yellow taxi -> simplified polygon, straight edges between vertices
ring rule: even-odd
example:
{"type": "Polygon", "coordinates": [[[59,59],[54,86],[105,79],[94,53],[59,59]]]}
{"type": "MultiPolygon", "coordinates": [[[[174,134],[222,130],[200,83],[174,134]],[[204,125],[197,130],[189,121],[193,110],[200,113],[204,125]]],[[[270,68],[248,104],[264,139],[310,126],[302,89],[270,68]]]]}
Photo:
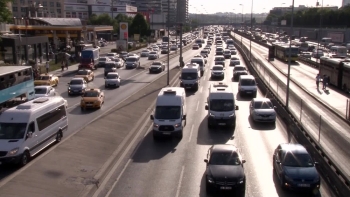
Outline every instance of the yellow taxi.
{"type": "Polygon", "coordinates": [[[89,108],[96,108],[100,109],[101,108],[103,103],[104,103],[104,93],[99,89],[87,89],[82,96],[81,103],[80,105],[82,110],[89,108]]]}
{"type": "Polygon", "coordinates": [[[87,82],[93,81],[95,76],[94,77],[94,72],[90,70],[86,69],[80,69],[82,70],[78,70],[77,74],[73,77],[78,78],[82,78],[87,82]]]}
{"type": "Polygon", "coordinates": [[[41,74],[40,76],[35,79],[34,84],[35,86],[44,85],[57,86],[59,82],[59,78],[56,76],[52,74],[41,74]]]}

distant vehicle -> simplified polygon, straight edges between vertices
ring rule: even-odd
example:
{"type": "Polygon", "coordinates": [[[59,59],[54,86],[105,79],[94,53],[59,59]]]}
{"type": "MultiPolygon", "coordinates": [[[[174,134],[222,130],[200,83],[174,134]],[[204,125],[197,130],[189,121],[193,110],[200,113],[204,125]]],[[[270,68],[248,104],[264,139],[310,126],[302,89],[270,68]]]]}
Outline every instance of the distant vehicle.
{"type": "Polygon", "coordinates": [[[106,75],[110,72],[116,72],[117,70],[117,63],[112,61],[108,62],[106,62],[104,70],[104,76],[108,76],[106,75]]]}
{"type": "Polygon", "coordinates": [[[88,89],[83,93],[82,98],[80,104],[81,110],[84,110],[88,108],[95,108],[100,109],[104,103],[104,93],[99,89],[88,89]]]}
{"type": "Polygon", "coordinates": [[[253,98],[250,104],[250,117],[251,117],[253,121],[260,122],[270,122],[275,123],[276,121],[276,114],[275,107],[269,98],[253,98]]]}
{"type": "Polygon", "coordinates": [[[87,82],[82,78],[72,78],[70,82],[68,84],[68,95],[80,95],[84,93],[87,88],[87,82]]]}
{"type": "Polygon", "coordinates": [[[151,51],[148,56],[148,60],[154,60],[159,58],[159,55],[157,51],[151,51]]]}
{"type": "Polygon", "coordinates": [[[220,65],[214,65],[211,70],[212,70],[211,73],[211,78],[213,79],[217,78],[224,79],[225,77],[225,71],[224,73],[225,69],[224,66],[220,65]]]}
{"type": "Polygon", "coordinates": [[[330,53],[332,57],[345,57],[343,58],[347,57],[347,48],[344,46],[332,46],[330,49],[330,53]]]}
{"type": "Polygon", "coordinates": [[[118,88],[119,86],[120,88],[121,79],[118,73],[116,72],[109,72],[105,78],[105,88],[114,87],[118,88]]]}
{"type": "Polygon", "coordinates": [[[236,81],[238,80],[241,75],[248,75],[248,72],[245,66],[241,65],[235,65],[235,66],[233,70],[233,80],[236,81]]]}
{"type": "Polygon", "coordinates": [[[159,61],[156,61],[152,62],[152,63],[149,68],[149,73],[159,73],[165,70],[165,66],[164,62],[159,61]]]}
{"type": "Polygon", "coordinates": [[[238,88],[238,92],[240,95],[241,96],[246,95],[250,95],[254,98],[256,98],[257,94],[257,84],[254,76],[250,75],[240,75],[239,78],[238,88]]]}
{"type": "Polygon", "coordinates": [[[311,59],[310,58],[312,57],[312,53],[310,52],[301,52],[300,55],[302,57],[311,59]]]}
{"type": "Polygon", "coordinates": [[[220,55],[221,56],[215,56],[214,59],[214,64],[217,65],[221,65],[225,66],[225,60],[224,56],[220,55]]]}
{"type": "Polygon", "coordinates": [[[43,85],[58,86],[59,80],[60,79],[56,76],[52,74],[42,74],[36,78],[34,82],[35,87],[36,86],[41,85],[43,85]]]}
{"type": "Polygon", "coordinates": [[[100,57],[98,61],[99,61],[98,66],[100,67],[104,67],[106,62],[110,61],[111,60],[107,57],[100,57]]]}
{"type": "Polygon", "coordinates": [[[125,68],[128,69],[132,69],[137,67],[140,66],[140,62],[139,57],[135,57],[133,56],[131,57],[127,57],[125,60],[125,68]]]}
{"type": "Polygon", "coordinates": [[[184,66],[181,71],[180,82],[180,87],[182,87],[186,89],[193,89],[196,91],[197,91],[200,85],[200,76],[201,78],[200,68],[198,64],[192,63],[194,64],[189,63],[184,66]]]}
{"type": "Polygon", "coordinates": [[[86,49],[81,52],[81,60],[80,62],[79,69],[84,69],[84,68],[93,70],[97,69],[97,67],[99,63],[99,50],[95,48],[88,48],[90,49],[86,49]]]}
{"type": "Polygon", "coordinates": [[[245,193],[246,185],[246,176],[244,170],[244,163],[246,163],[246,160],[242,159],[242,157],[239,150],[236,146],[228,144],[217,144],[211,146],[208,151],[204,160],[206,164],[205,180],[206,188],[206,193],[211,194],[215,194],[221,191],[235,191],[241,194],[237,196],[240,196],[245,193]]]}
{"type": "Polygon", "coordinates": [[[321,44],[326,47],[327,45],[328,47],[328,44],[332,42],[332,38],[330,38],[324,37],[323,39],[322,37],[321,44]]]}
{"type": "Polygon", "coordinates": [[[141,51],[141,52],[140,56],[143,57],[148,57],[148,56],[150,52],[150,50],[145,50],[141,51]]]}
{"type": "Polygon", "coordinates": [[[300,52],[304,51],[308,51],[309,49],[309,44],[306,42],[302,42],[299,47],[299,50],[300,52]]]}
{"type": "Polygon", "coordinates": [[[0,151],[1,155],[0,162],[5,163],[14,163],[21,166],[26,165],[30,160],[30,158],[36,155],[54,142],[60,142],[64,133],[68,127],[68,119],[66,109],[67,101],[61,97],[55,97],[40,97],[9,109],[3,112],[0,117],[0,151]]]}
{"type": "Polygon", "coordinates": [[[300,48],[294,45],[293,44],[290,48],[289,45],[290,44],[280,43],[274,43],[271,45],[275,46],[275,57],[276,57],[286,62],[289,61],[289,55],[291,50],[290,60],[293,62],[297,61],[298,59],[299,49],[300,48]]]}
{"type": "Polygon", "coordinates": [[[320,70],[320,74],[330,76],[330,81],[329,83],[333,85],[346,92],[349,92],[350,88],[350,59],[326,57],[324,56],[320,58],[320,65],[321,63],[320,70]]]}
{"type": "Polygon", "coordinates": [[[205,71],[205,67],[204,69],[206,63],[204,58],[200,56],[201,57],[195,57],[191,59],[190,63],[192,64],[196,63],[194,64],[198,64],[201,72],[201,75],[202,77],[205,71]]]}
{"type": "Polygon", "coordinates": [[[86,82],[90,82],[94,80],[95,76],[94,77],[94,72],[90,70],[86,69],[80,69],[82,70],[78,70],[77,74],[73,77],[78,78],[83,78],[86,82]]]}
{"type": "Polygon", "coordinates": [[[56,94],[55,89],[51,86],[45,85],[41,86],[36,86],[35,89],[35,98],[44,97],[48,97],[57,95],[56,94]]]}
{"type": "Polygon", "coordinates": [[[322,49],[314,49],[312,52],[312,57],[318,59],[323,56],[324,56],[324,53],[322,49]]]}
{"type": "Polygon", "coordinates": [[[162,38],[162,42],[169,42],[169,37],[167,36],[163,36],[162,38]]]}
{"type": "Polygon", "coordinates": [[[116,53],[107,53],[106,56],[107,57],[111,59],[118,57],[118,54],[116,53]]]}

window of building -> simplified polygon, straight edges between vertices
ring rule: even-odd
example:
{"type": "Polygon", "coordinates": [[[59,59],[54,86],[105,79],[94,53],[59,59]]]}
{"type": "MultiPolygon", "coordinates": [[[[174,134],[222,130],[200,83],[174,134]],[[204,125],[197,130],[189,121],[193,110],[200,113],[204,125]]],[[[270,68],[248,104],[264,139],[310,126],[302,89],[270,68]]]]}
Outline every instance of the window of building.
{"type": "Polygon", "coordinates": [[[50,7],[54,7],[54,2],[50,2],[50,7]]]}
{"type": "Polygon", "coordinates": [[[47,2],[45,1],[42,2],[43,4],[42,3],[43,7],[47,7],[47,2]]]}
{"type": "Polygon", "coordinates": [[[56,2],[56,7],[61,7],[61,6],[60,2],[56,2]]]}
{"type": "Polygon", "coordinates": [[[57,9],[57,13],[61,14],[59,13],[61,13],[61,9],[57,9]]]}
{"type": "Polygon", "coordinates": [[[17,12],[18,11],[18,7],[13,7],[13,12],[17,12]]]}
{"type": "Polygon", "coordinates": [[[26,8],[25,7],[21,7],[21,12],[25,12],[26,10],[26,8]]]}

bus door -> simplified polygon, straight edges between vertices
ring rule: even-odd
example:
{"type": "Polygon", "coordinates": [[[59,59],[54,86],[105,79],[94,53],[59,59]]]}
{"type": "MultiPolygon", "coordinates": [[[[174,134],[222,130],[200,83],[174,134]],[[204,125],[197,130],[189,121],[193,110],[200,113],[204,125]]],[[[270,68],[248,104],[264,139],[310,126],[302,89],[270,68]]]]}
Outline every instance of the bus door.
{"type": "Polygon", "coordinates": [[[338,73],[337,80],[338,78],[337,84],[338,82],[337,87],[341,89],[342,89],[342,83],[343,79],[342,81],[344,67],[344,63],[342,62],[340,62],[338,68],[338,73]]]}
{"type": "Polygon", "coordinates": [[[269,47],[268,60],[270,61],[274,61],[275,55],[275,46],[271,46],[269,47]]]}

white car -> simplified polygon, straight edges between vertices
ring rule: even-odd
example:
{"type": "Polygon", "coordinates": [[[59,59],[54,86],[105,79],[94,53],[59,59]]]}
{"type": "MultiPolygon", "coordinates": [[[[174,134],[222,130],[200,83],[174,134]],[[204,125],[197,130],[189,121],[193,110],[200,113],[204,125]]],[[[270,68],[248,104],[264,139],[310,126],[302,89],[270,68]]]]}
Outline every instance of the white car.
{"type": "Polygon", "coordinates": [[[211,70],[212,70],[211,75],[211,77],[212,79],[217,78],[224,79],[224,73],[225,69],[223,65],[214,65],[211,70]]]}
{"type": "Polygon", "coordinates": [[[153,51],[149,53],[148,60],[152,60],[160,58],[159,57],[159,55],[157,51],[153,51]]]}
{"type": "Polygon", "coordinates": [[[234,56],[230,58],[230,66],[240,65],[240,59],[238,57],[234,56]]]}
{"type": "Polygon", "coordinates": [[[153,47],[152,49],[153,51],[157,51],[158,53],[159,49],[158,47],[153,47]]]}
{"type": "Polygon", "coordinates": [[[107,52],[106,57],[110,59],[117,58],[118,56],[118,54],[116,53],[108,53],[107,52]]]}
{"type": "Polygon", "coordinates": [[[46,97],[55,96],[56,94],[55,89],[51,86],[43,85],[45,86],[36,86],[35,89],[35,93],[34,97],[36,98],[41,97],[46,97]]]}
{"type": "Polygon", "coordinates": [[[140,56],[143,57],[148,57],[148,56],[151,51],[149,50],[143,50],[142,52],[141,50],[140,56]]]}
{"type": "Polygon", "coordinates": [[[275,107],[269,98],[253,98],[250,104],[250,117],[254,120],[252,121],[261,122],[271,122],[275,123],[276,119],[276,114],[275,107]]]}
{"type": "Polygon", "coordinates": [[[171,45],[170,48],[170,50],[175,51],[178,49],[177,45],[171,45]]]}
{"type": "Polygon", "coordinates": [[[105,78],[105,88],[114,87],[119,88],[117,87],[121,87],[120,86],[121,79],[118,73],[116,72],[109,72],[105,78]]]}

